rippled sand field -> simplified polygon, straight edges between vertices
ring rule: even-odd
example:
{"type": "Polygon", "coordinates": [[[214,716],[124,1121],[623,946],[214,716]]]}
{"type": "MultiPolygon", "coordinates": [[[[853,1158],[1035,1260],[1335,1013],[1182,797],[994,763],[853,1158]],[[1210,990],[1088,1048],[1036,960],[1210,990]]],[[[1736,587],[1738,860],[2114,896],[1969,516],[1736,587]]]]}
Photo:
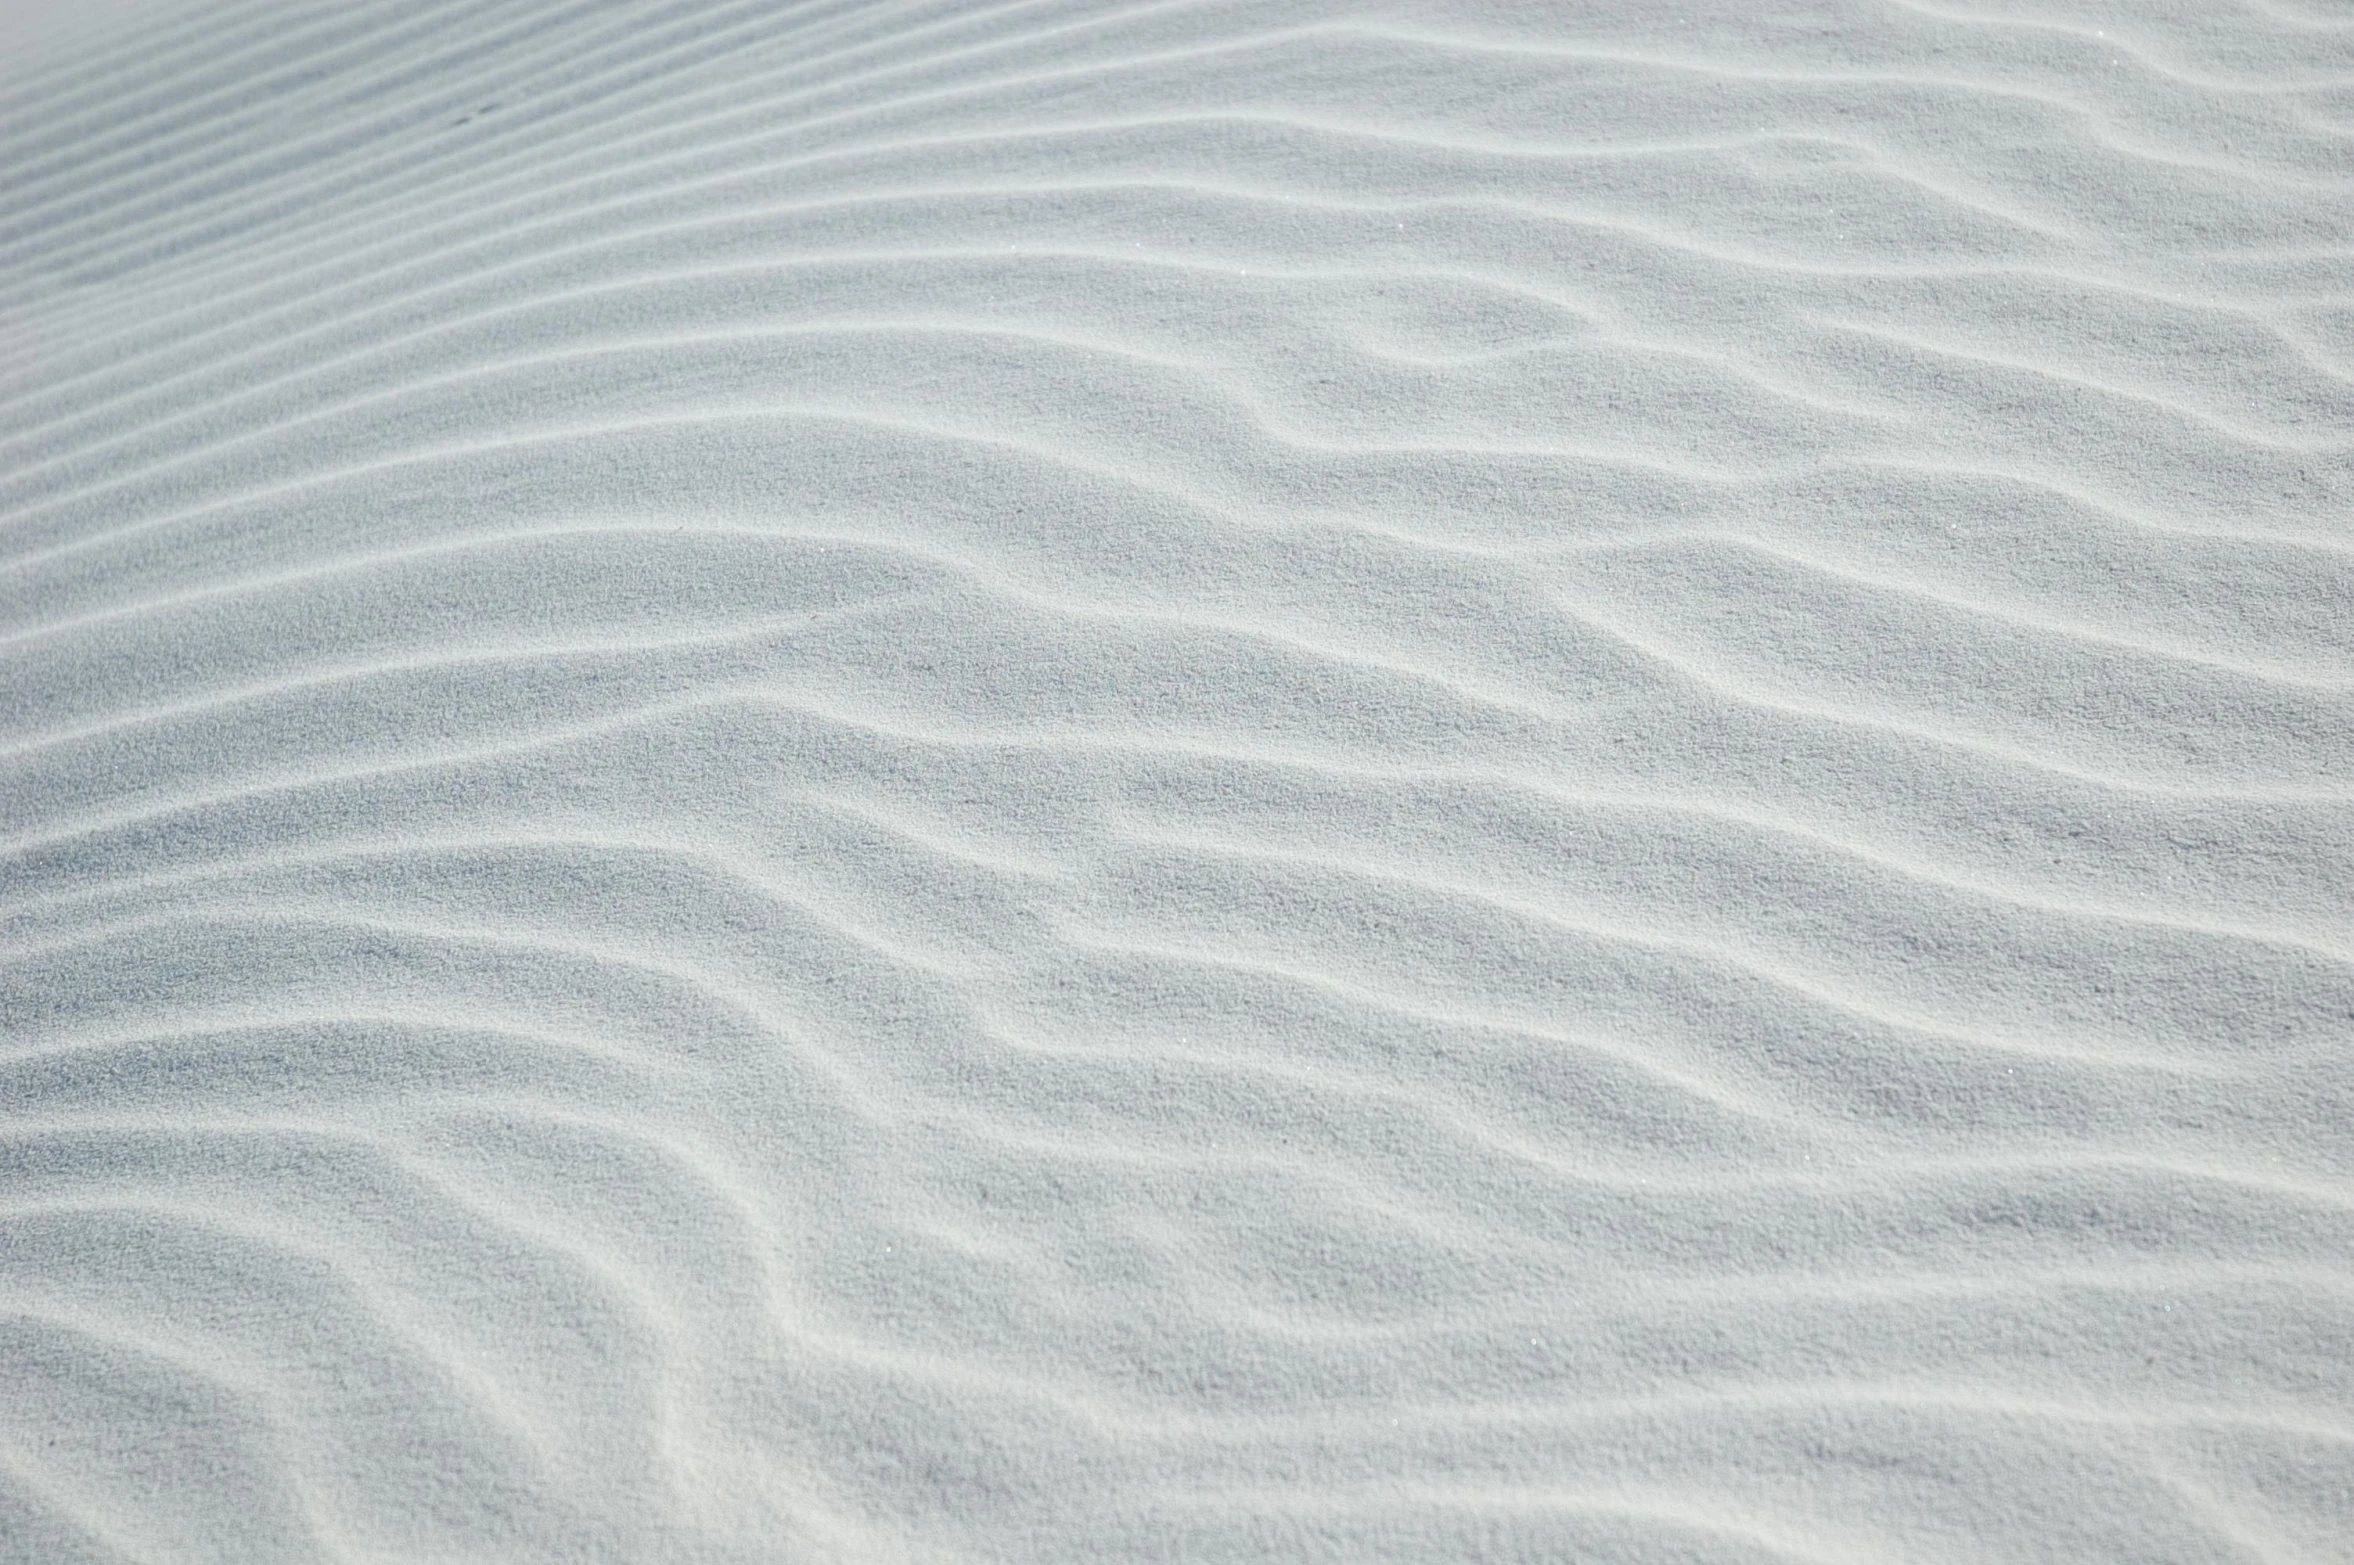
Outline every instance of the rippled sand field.
{"type": "Polygon", "coordinates": [[[10,1562],[1953,1562],[2342,1562],[2354,1537],[2354,10],[2343,3],[897,3],[161,0],[78,16],[27,0],[0,68],[0,1558],[10,1562]]]}

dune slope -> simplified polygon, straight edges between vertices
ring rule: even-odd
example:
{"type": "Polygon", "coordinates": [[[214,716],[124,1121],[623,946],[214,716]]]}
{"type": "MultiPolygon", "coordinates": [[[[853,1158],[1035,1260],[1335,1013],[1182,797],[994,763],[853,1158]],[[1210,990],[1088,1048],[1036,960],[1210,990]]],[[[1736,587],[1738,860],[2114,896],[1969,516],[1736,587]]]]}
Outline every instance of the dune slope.
{"type": "Polygon", "coordinates": [[[0,1560],[2158,1562],[2344,1559],[2354,1500],[2354,12],[2317,0],[2201,4],[1099,3],[153,0],[24,35],[0,73],[0,1560]]]}

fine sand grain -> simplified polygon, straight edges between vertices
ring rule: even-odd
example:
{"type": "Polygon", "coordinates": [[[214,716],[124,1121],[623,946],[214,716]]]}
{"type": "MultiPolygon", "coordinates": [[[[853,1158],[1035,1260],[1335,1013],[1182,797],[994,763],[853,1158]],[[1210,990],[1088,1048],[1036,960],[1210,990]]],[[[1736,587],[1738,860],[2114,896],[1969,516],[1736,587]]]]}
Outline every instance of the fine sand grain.
{"type": "Polygon", "coordinates": [[[1666,1562],[2009,1565],[2354,1560],[2354,10],[2341,0],[1661,4],[1643,0],[649,0],[14,0],[0,75],[0,1558],[10,1562],[1666,1562]]]}

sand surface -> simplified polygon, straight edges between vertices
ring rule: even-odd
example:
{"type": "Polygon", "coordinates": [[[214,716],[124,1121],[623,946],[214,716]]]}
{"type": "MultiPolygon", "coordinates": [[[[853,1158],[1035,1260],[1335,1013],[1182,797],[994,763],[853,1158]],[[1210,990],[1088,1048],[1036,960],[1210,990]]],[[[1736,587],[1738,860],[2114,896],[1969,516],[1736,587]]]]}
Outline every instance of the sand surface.
{"type": "Polygon", "coordinates": [[[0,70],[0,1560],[73,1561],[1823,1562],[2330,1562],[2354,1559],[2354,17],[2344,0],[1761,3],[352,0],[13,0],[0,70]]]}

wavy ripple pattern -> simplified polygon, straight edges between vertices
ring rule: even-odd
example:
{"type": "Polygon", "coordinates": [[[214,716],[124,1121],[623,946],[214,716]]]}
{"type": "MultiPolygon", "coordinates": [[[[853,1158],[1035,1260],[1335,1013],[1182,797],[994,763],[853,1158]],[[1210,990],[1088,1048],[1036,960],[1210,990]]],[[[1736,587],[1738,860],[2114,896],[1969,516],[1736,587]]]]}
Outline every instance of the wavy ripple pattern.
{"type": "Polygon", "coordinates": [[[2336,1561],[2354,1517],[2354,16],[2331,4],[1340,5],[1317,0],[151,2],[12,50],[0,99],[0,1560],[1931,1561],[2336,1561]]]}

